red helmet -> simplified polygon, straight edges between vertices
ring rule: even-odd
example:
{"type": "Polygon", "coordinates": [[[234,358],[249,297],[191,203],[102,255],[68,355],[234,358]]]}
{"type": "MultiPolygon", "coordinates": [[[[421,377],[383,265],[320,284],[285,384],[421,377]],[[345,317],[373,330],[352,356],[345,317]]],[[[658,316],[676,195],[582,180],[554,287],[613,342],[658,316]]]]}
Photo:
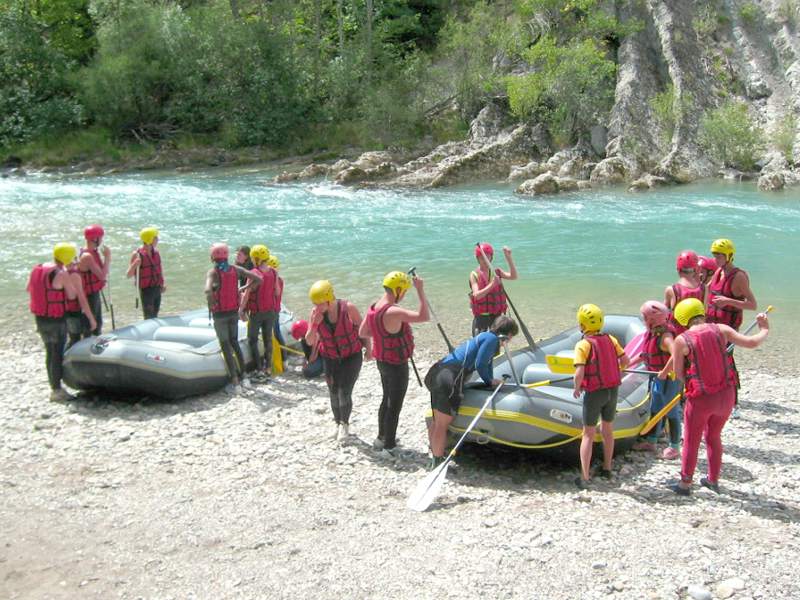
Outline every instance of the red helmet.
{"type": "Polygon", "coordinates": [[[87,226],[84,230],[84,236],[87,241],[98,241],[104,237],[104,230],[102,226],[98,224],[87,226]]]}
{"type": "Polygon", "coordinates": [[[212,260],[217,261],[224,261],[228,259],[229,255],[229,250],[227,244],[223,243],[216,243],[211,245],[210,251],[210,255],[212,260]]]}
{"type": "Polygon", "coordinates": [[[707,271],[716,271],[717,265],[715,259],[709,257],[703,256],[698,257],[698,262],[699,268],[703,269],[707,271]]]}
{"type": "Polygon", "coordinates": [[[676,260],[676,267],[679,272],[685,270],[693,270],[697,268],[698,264],[698,256],[694,251],[686,250],[679,254],[676,260]]]}
{"type": "Polygon", "coordinates": [[[651,300],[644,303],[640,308],[640,312],[646,325],[651,328],[665,325],[668,320],[670,312],[667,306],[660,302],[651,300]]]}
{"type": "Polygon", "coordinates": [[[494,252],[493,247],[488,242],[483,242],[476,244],[475,251],[475,257],[479,258],[484,254],[490,259],[492,259],[494,252]]]}
{"type": "Polygon", "coordinates": [[[295,340],[299,340],[304,337],[308,331],[309,325],[306,320],[298,320],[293,323],[291,329],[291,335],[295,340]]]}

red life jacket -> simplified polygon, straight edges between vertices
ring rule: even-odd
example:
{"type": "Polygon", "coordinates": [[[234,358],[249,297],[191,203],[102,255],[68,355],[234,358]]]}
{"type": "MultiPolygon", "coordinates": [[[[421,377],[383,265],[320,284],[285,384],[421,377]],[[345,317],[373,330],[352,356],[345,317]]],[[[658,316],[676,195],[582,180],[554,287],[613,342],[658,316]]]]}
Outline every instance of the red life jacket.
{"type": "Polygon", "coordinates": [[[732,355],[726,352],[725,338],[716,324],[708,324],[705,326],[687,331],[682,334],[687,344],[689,352],[686,358],[685,387],[685,398],[690,399],[719,392],[729,387],[736,385],[736,373],[733,363],[732,355]]]}
{"type": "Polygon", "coordinates": [[[32,313],[37,316],[57,319],[64,317],[66,296],[65,290],[53,288],[53,279],[61,268],[54,264],[38,264],[31,271],[27,287],[30,297],[29,307],[32,313]]]}
{"type": "MultiPolygon", "coordinates": [[[[485,314],[498,315],[505,314],[507,310],[507,304],[505,292],[502,286],[498,289],[494,289],[481,299],[476,299],[473,294],[471,286],[470,287],[470,301],[472,312],[474,316],[487,315],[485,314]]],[[[480,268],[473,272],[476,276],[478,287],[482,289],[488,285],[489,281],[486,275],[480,268]]]]}
{"type": "Polygon", "coordinates": [[[410,325],[404,321],[399,332],[390,334],[385,328],[383,321],[384,316],[391,304],[387,304],[376,310],[374,303],[369,309],[366,316],[373,338],[373,354],[376,360],[392,364],[403,364],[412,356],[414,348],[414,340],[410,325]]]}
{"type": "Polygon", "coordinates": [[[724,270],[720,268],[714,274],[709,285],[708,305],[706,313],[707,323],[715,323],[726,324],[738,331],[743,319],[743,311],[737,308],[726,306],[721,308],[714,305],[711,301],[717,296],[723,296],[739,300],[743,300],[744,296],[735,296],[732,292],[732,283],[737,273],[741,272],[747,274],[742,269],[734,268],[725,276],[724,270]]]}
{"type": "Polygon", "coordinates": [[[337,300],[338,310],[338,321],[333,325],[323,320],[318,329],[320,340],[319,352],[324,357],[332,359],[343,359],[361,351],[362,347],[357,330],[348,313],[346,300],[337,300]]]}
{"type": "Polygon", "coordinates": [[[214,313],[220,313],[238,310],[239,306],[238,279],[237,273],[232,267],[225,271],[215,267],[218,278],[218,285],[212,296],[213,298],[211,311],[214,313]]]}
{"type": "Polygon", "coordinates": [[[145,289],[155,287],[162,287],[164,283],[160,253],[153,247],[149,253],[145,245],[136,250],[139,255],[141,262],[139,266],[139,289],[145,289]]]}
{"type": "Polygon", "coordinates": [[[257,313],[280,310],[280,299],[276,297],[278,281],[277,273],[273,268],[268,267],[267,271],[263,271],[256,267],[250,271],[256,273],[262,277],[261,281],[257,288],[250,292],[248,303],[248,311],[251,313],[257,313]]]}
{"type": "MultiPolygon", "coordinates": [[[[68,313],[72,313],[81,312],[80,306],[77,295],[75,298],[71,299],[65,294],[65,311],[68,313]]],[[[72,263],[66,268],[67,272],[71,275],[74,273],[79,273],[76,263],[72,263]]]]}
{"type": "Polygon", "coordinates": [[[645,334],[641,355],[648,370],[660,371],[665,367],[671,355],[661,349],[661,344],[663,336],[666,332],[671,332],[671,328],[667,328],[665,331],[655,332],[648,330],[645,334]]]}
{"type": "MultiPolygon", "coordinates": [[[[701,283],[698,287],[690,288],[679,283],[675,283],[672,286],[676,306],[681,301],[688,298],[698,298],[701,302],[704,300],[705,292],[705,285],[701,283]]],[[[684,332],[687,329],[681,325],[675,320],[672,311],[670,314],[670,323],[676,335],[684,332]]]]}
{"type": "MultiPolygon", "coordinates": [[[[90,269],[86,271],[81,271],[81,275],[83,282],[84,291],[87,295],[98,292],[105,287],[105,282],[97,277],[90,269]]],[[[90,254],[98,266],[102,268],[103,266],[103,262],[97,249],[92,249],[82,248],[80,252],[81,256],[86,253],[90,254]]]]}
{"type": "Polygon", "coordinates": [[[581,388],[589,392],[601,389],[607,389],[619,386],[621,382],[621,377],[616,349],[608,335],[604,334],[584,335],[584,339],[590,343],[591,347],[585,367],[581,388]]]}

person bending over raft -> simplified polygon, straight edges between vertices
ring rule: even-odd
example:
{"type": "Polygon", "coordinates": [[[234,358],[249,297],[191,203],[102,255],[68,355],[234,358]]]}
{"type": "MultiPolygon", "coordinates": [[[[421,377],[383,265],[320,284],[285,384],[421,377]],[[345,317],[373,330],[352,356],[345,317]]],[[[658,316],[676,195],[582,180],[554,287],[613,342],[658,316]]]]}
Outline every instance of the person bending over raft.
{"type": "Polygon", "coordinates": [[[493,260],[494,252],[493,248],[489,243],[483,242],[475,246],[475,256],[478,262],[478,268],[470,273],[469,280],[471,309],[473,314],[472,335],[475,336],[482,331],[487,331],[497,317],[506,313],[507,309],[507,302],[501,279],[516,280],[518,275],[509,247],[503,247],[503,251],[510,270],[506,272],[498,268],[492,274],[489,262],[493,260]]]}
{"type": "Polygon", "coordinates": [[[382,450],[383,455],[388,458],[393,457],[396,444],[396,432],[409,378],[408,360],[413,356],[414,340],[410,324],[429,321],[428,303],[424,293],[423,280],[417,276],[412,280],[421,304],[416,312],[397,306],[413,283],[408,275],[398,270],[387,274],[383,280],[384,294],[369,309],[359,329],[359,337],[364,338],[372,337],[372,355],[376,360],[381,379],[383,395],[378,414],[378,435],[373,444],[374,449],[382,450]]]}
{"type": "Polygon", "coordinates": [[[323,373],[324,366],[322,358],[319,353],[319,343],[312,347],[304,338],[310,328],[307,320],[298,320],[292,324],[291,330],[291,334],[294,339],[300,342],[304,356],[304,360],[301,371],[304,377],[309,378],[313,378],[318,376],[323,373]]]}
{"type": "Polygon", "coordinates": [[[258,244],[252,247],[250,255],[255,267],[250,272],[253,276],[249,284],[245,286],[239,309],[239,318],[248,322],[248,344],[255,363],[255,379],[263,381],[272,376],[272,354],[273,350],[272,337],[274,328],[280,309],[281,284],[276,271],[268,265],[269,251],[265,245],[258,244]],[[259,335],[261,335],[264,348],[264,356],[260,355],[258,345],[259,335]]]}
{"type": "Polygon", "coordinates": [[[143,245],[132,253],[128,269],[126,273],[127,278],[135,277],[135,281],[137,285],[142,307],[144,319],[157,318],[160,310],[162,292],[166,292],[166,286],[163,275],[161,257],[157,249],[157,245],[159,241],[159,231],[154,227],[148,227],[141,230],[139,235],[143,245]]]}
{"type": "Polygon", "coordinates": [[[476,371],[487,386],[495,387],[501,384],[502,380],[493,377],[493,358],[498,352],[501,345],[506,345],[518,332],[518,325],[512,318],[502,315],[495,319],[488,331],[481,333],[461,344],[446,356],[431,367],[425,379],[426,385],[430,391],[433,419],[428,431],[432,456],[430,468],[435,469],[444,459],[448,428],[457,414],[463,398],[463,382],[476,371]]]}
{"type": "Polygon", "coordinates": [[[723,449],[721,439],[721,432],[734,406],[737,375],[733,367],[731,354],[726,351],[726,346],[730,343],[747,348],[756,348],[768,337],[769,324],[766,314],[762,313],[757,316],[759,332],[750,336],[742,335],[728,325],[707,323],[703,304],[698,299],[686,299],[675,308],[676,319],[688,330],[677,337],[673,345],[672,358],[677,379],[685,382],[684,441],[681,464],[680,482],[670,486],[676,494],[690,495],[701,437],[705,439],[708,465],[708,475],[700,480],[701,485],[719,493],[719,478],[721,470],[723,449]]]}
{"type": "Polygon", "coordinates": [[[616,338],[610,335],[600,333],[604,320],[603,311],[595,304],[584,304],[578,309],[577,318],[583,337],[575,346],[574,357],[575,372],[573,397],[577,398],[583,395],[583,430],[580,451],[581,475],[574,481],[580,489],[587,489],[590,477],[589,472],[598,417],[601,417],[601,432],[603,443],[603,465],[601,475],[610,479],[614,448],[613,423],[616,413],[619,386],[621,382],[621,371],[628,363],[628,358],[616,338]]]}
{"type": "Polygon", "coordinates": [[[72,398],[61,386],[64,350],[67,336],[66,321],[67,298],[77,298],[81,309],[92,329],[97,326],[90,307],[80,288],[80,283],[66,269],[76,258],[77,250],[73,244],[59,243],[53,248],[53,262],[36,265],[31,272],[27,286],[30,297],[30,310],[35,316],[37,330],[45,346],[46,366],[51,392],[50,401],[64,401],[72,398]]]}
{"type": "Polygon", "coordinates": [[[215,331],[217,335],[230,381],[226,389],[229,393],[236,392],[243,374],[244,362],[238,340],[238,312],[239,306],[238,275],[243,275],[250,280],[257,280],[259,276],[253,272],[228,263],[229,251],[226,243],[216,243],[211,246],[210,256],[214,266],[207,273],[204,291],[210,311],[213,315],[215,331]]]}
{"type": "MultiPolygon", "coordinates": [[[[657,301],[647,301],[640,307],[640,312],[647,329],[644,340],[642,353],[630,361],[631,368],[643,362],[647,370],[657,371],[659,375],[650,377],[650,414],[656,414],[677,395],[681,393],[681,382],[668,377],[671,366],[671,357],[674,334],[669,322],[671,313],[667,306],[657,301]]],[[[681,425],[681,403],[676,403],[666,416],[669,426],[670,441],[668,447],[663,450],[662,457],[670,460],[677,459],[680,455],[681,425]]],[[[657,441],[663,425],[662,419],[650,432],[646,438],[634,445],[633,449],[656,452],[657,448],[657,441]]]]}
{"type": "MultiPolygon", "coordinates": [[[[676,267],[679,278],[678,282],[665,288],[665,303],[671,312],[679,302],[687,298],[696,298],[705,303],[706,287],[701,283],[697,272],[699,261],[697,254],[689,249],[680,253],[676,260],[676,267]]],[[[676,334],[682,333],[683,328],[671,317],[671,324],[676,334]]]]}
{"type": "Polygon", "coordinates": [[[715,259],[704,256],[698,256],[698,267],[697,271],[699,280],[707,288],[717,268],[715,259]]]}
{"type": "Polygon", "coordinates": [[[370,341],[368,337],[362,342],[358,333],[362,321],[360,313],[354,304],[346,300],[336,299],[332,284],[326,280],[321,280],[314,283],[309,290],[309,299],[314,305],[309,317],[309,327],[304,339],[310,347],[318,346],[323,360],[326,383],[329,391],[331,408],[336,427],[334,438],[341,442],[346,441],[349,436],[349,422],[352,409],[352,391],[360,373],[362,362],[362,348],[366,349],[367,356],[371,353],[370,341]]]}
{"type": "Polygon", "coordinates": [[[84,235],[86,242],[86,247],[81,249],[78,266],[83,282],[84,291],[93,314],[96,324],[94,328],[88,327],[88,320],[84,320],[83,338],[93,335],[100,335],[102,328],[102,300],[101,293],[107,282],[111,259],[111,253],[107,245],[103,247],[101,259],[99,249],[104,236],[104,228],[99,225],[90,225],[85,228],[84,235]]]}
{"type": "MultiPolygon", "coordinates": [[[[757,303],[749,283],[749,276],[744,270],[734,267],[733,263],[735,251],[735,247],[732,241],[728,239],[717,239],[711,245],[710,249],[718,267],[710,282],[706,307],[707,322],[727,325],[737,331],[743,322],[743,310],[753,310],[757,309],[757,303]]],[[[739,418],[738,408],[734,408],[732,418],[739,418]]],[[[738,369],[735,404],[738,405],[738,369]]],[[[732,367],[736,370],[735,360],[732,367]]]]}

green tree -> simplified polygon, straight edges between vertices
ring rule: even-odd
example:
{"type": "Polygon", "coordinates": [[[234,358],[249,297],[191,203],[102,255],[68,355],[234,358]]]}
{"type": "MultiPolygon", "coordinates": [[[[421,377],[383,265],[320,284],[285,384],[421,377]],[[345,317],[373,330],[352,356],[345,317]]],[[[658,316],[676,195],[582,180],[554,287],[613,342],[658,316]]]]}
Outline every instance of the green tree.
{"type": "Polygon", "coordinates": [[[744,170],[753,170],[758,159],[764,151],[764,133],[753,121],[749,114],[747,105],[743,102],[731,101],[719,107],[708,112],[701,121],[700,136],[701,145],[707,149],[711,156],[724,165],[733,168],[744,170]]]}

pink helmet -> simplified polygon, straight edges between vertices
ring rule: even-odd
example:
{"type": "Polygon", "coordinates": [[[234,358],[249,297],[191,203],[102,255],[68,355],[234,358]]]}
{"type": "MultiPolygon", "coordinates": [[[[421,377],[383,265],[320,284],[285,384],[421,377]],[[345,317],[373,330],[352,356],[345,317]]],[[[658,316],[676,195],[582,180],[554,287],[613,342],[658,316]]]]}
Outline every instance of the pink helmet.
{"type": "Polygon", "coordinates": [[[309,323],[305,320],[298,320],[292,324],[291,331],[291,335],[295,340],[299,340],[305,336],[309,328],[309,323]]]}
{"type": "Polygon", "coordinates": [[[693,270],[697,268],[698,264],[698,256],[693,250],[685,250],[679,254],[676,260],[676,267],[679,272],[685,270],[693,270]]]}
{"type": "Polygon", "coordinates": [[[665,325],[668,320],[670,312],[666,305],[657,301],[651,300],[644,303],[640,308],[640,312],[646,325],[651,328],[665,325]]]}
{"type": "Polygon", "coordinates": [[[707,271],[716,271],[717,265],[715,259],[708,257],[704,256],[700,256],[698,259],[698,267],[707,271]]]}
{"type": "Polygon", "coordinates": [[[478,244],[476,244],[475,250],[475,258],[480,258],[484,253],[490,260],[493,256],[494,252],[492,245],[486,242],[482,242],[478,244]]]}
{"type": "Polygon", "coordinates": [[[223,243],[215,243],[211,245],[210,253],[211,259],[215,261],[223,261],[228,259],[229,255],[229,249],[227,244],[223,243]]]}
{"type": "Polygon", "coordinates": [[[104,237],[104,230],[102,226],[98,224],[92,224],[94,225],[87,226],[84,230],[84,236],[87,241],[98,241],[104,237]]]}

